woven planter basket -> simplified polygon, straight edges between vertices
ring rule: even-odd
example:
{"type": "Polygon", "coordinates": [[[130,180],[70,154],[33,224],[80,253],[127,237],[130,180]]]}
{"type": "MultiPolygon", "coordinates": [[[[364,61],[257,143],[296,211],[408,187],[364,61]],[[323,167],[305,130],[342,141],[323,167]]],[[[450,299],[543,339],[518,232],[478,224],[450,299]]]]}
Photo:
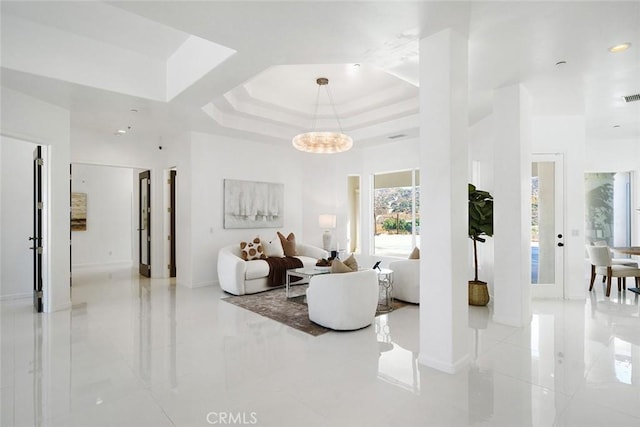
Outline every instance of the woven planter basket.
{"type": "Polygon", "coordinates": [[[469,305],[479,306],[483,306],[487,305],[490,299],[486,282],[478,281],[468,281],[468,297],[469,305]]]}

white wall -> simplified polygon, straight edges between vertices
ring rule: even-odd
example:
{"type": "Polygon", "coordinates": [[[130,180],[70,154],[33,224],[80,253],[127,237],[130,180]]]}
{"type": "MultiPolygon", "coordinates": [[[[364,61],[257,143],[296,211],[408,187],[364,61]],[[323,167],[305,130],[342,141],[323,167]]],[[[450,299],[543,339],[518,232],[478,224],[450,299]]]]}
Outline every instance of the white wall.
{"type": "Polygon", "coordinates": [[[0,134],[22,140],[47,146],[47,162],[45,166],[49,189],[47,224],[48,233],[45,237],[45,258],[48,281],[44,289],[44,309],[48,312],[65,309],[71,307],[70,290],[69,232],[70,228],[69,211],[70,120],[70,115],[67,110],[3,87],[0,94],[1,104],[0,134]]]}
{"type": "MultiPolygon", "coordinates": [[[[167,203],[166,176],[168,169],[174,167],[177,171],[177,236],[176,240],[177,258],[177,284],[192,287],[212,285],[217,283],[216,263],[218,250],[223,246],[236,243],[258,235],[265,237],[275,235],[276,229],[224,230],[223,225],[223,179],[234,179],[285,183],[285,225],[280,231],[286,233],[293,231],[301,242],[305,240],[302,228],[302,203],[303,184],[300,179],[302,167],[297,153],[288,146],[281,148],[206,134],[194,133],[164,138],[163,150],[158,150],[158,141],[141,139],[133,133],[125,138],[113,138],[109,135],[100,135],[80,129],[73,129],[72,141],[82,141],[73,150],[73,162],[113,165],[152,170],[152,277],[167,277],[166,237],[164,220],[167,203]]],[[[137,255],[134,250],[133,257],[135,263],[137,255]]]]}
{"type": "Polygon", "coordinates": [[[565,298],[581,299],[585,297],[587,288],[584,282],[584,229],[585,207],[584,176],[585,168],[586,124],[583,116],[537,117],[532,120],[533,153],[562,153],[564,157],[565,175],[565,204],[564,245],[565,267],[564,271],[565,291],[565,298]]]}
{"type": "MultiPolygon", "coordinates": [[[[493,118],[490,116],[471,126],[469,133],[470,137],[469,151],[469,179],[471,183],[474,173],[474,167],[477,177],[476,185],[479,189],[487,191],[493,194],[494,186],[494,173],[493,126],[493,118]]],[[[487,238],[485,243],[477,243],[478,252],[479,276],[480,280],[487,282],[491,293],[493,295],[494,272],[493,273],[494,238],[487,238]]],[[[472,248],[472,243],[470,240],[469,249],[469,259],[473,261],[472,248]]]]}
{"type": "MultiPolygon", "coordinates": [[[[188,165],[189,151],[189,135],[185,133],[176,135],[167,135],[162,138],[138,134],[135,130],[123,136],[118,137],[112,134],[101,134],[84,129],[74,127],[71,132],[72,148],[72,163],[114,166],[151,171],[151,210],[151,235],[152,239],[151,256],[151,273],[154,278],[168,277],[166,250],[167,240],[164,229],[164,221],[166,209],[168,203],[165,192],[167,183],[164,177],[166,169],[176,166],[179,174],[188,165]],[[158,149],[161,144],[162,150],[158,149]]],[[[190,188],[188,186],[179,188],[178,197],[189,197],[190,188]]],[[[133,259],[134,263],[138,261],[136,245],[134,241],[133,259]]],[[[137,206],[137,184],[134,184],[134,205],[137,206]]],[[[133,223],[137,226],[137,219],[134,215],[133,223]]],[[[178,235],[178,242],[186,237],[178,235]]],[[[133,181],[137,182],[137,174],[133,181]]],[[[187,273],[183,268],[183,275],[187,273]]]]}
{"type": "Polygon", "coordinates": [[[28,249],[33,246],[33,242],[28,240],[28,236],[33,236],[33,154],[36,145],[0,135],[1,165],[0,173],[1,193],[1,254],[0,299],[31,296],[33,292],[33,251],[28,249]]]}
{"type": "MultiPolygon", "coordinates": [[[[565,169],[565,295],[568,298],[585,298],[584,276],[584,189],[585,149],[586,139],[584,118],[580,116],[564,116],[562,117],[536,117],[532,119],[532,152],[537,153],[560,153],[564,155],[565,169]]],[[[491,131],[492,116],[489,117],[471,127],[470,161],[477,160],[480,165],[480,183],[485,190],[493,191],[493,168],[497,167],[486,154],[492,152],[493,138],[491,131]]],[[[491,284],[492,272],[492,238],[486,244],[482,245],[481,266],[483,277],[488,277],[491,284]]]]}
{"type": "MultiPolygon", "coordinates": [[[[304,166],[300,160],[300,155],[290,146],[279,147],[258,143],[235,140],[229,138],[199,133],[191,133],[190,176],[185,179],[190,182],[191,259],[193,272],[190,283],[184,285],[195,287],[217,284],[217,270],[216,263],[218,251],[221,247],[258,236],[268,238],[275,235],[277,230],[285,233],[294,232],[297,241],[303,242],[307,241],[303,226],[303,195],[314,191],[301,179],[304,166]],[[223,183],[223,179],[230,179],[284,183],[284,226],[278,230],[272,228],[254,229],[223,229],[223,183]]],[[[186,177],[178,170],[179,205],[185,201],[181,182],[186,177]]],[[[185,213],[184,209],[179,207],[178,220],[185,213]]],[[[178,281],[180,283],[181,265],[179,261],[178,268],[178,281]]],[[[178,229],[178,242],[185,231],[178,229]]]]}
{"type": "MultiPolygon", "coordinates": [[[[162,189],[153,189],[152,211],[157,212],[159,200],[166,198],[162,187],[167,181],[161,178],[171,166],[177,168],[177,283],[189,287],[207,286],[217,283],[216,259],[219,248],[256,236],[269,237],[275,235],[276,229],[224,230],[223,225],[223,179],[234,179],[285,183],[285,225],[280,231],[284,233],[294,232],[299,241],[320,246],[322,231],[317,222],[319,213],[336,213],[338,217],[335,235],[340,238],[340,247],[346,247],[347,193],[347,174],[361,174],[363,189],[361,199],[363,212],[369,212],[371,177],[373,173],[408,169],[419,166],[415,152],[419,149],[417,140],[398,141],[388,146],[381,146],[335,155],[316,155],[298,152],[286,144],[280,147],[201,133],[192,133],[164,139],[162,151],[157,151],[157,141],[139,140],[134,133],[123,138],[95,134],[81,129],[72,129],[72,141],[81,141],[73,149],[73,163],[91,163],[152,169],[152,185],[162,189]]],[[[164,277],[164,270],[157,272],[155,266],[169,264],[164,255],[164,245],[153,238],[152,257],[153,277],[164,277]]],[[[370,224],[364,220],[362,232],[364,252],[359,258],[366,259],[370,242],[370,224]]],[[[152,216],[154,236],[163,231],[163,215],[152,216]]]]}
{"type": "Polygon", "coordinates": [[[72,174],[72,192],[87,193],[87,231],[72,231],[72,263],[73,267],[132,262],[132,231],[133,227],[132,214],[134,210],[133,196],[134,174],[132,168],[126,168],[78,164],[74,164],[72,174]]]}
{"type": "MultiPolygon", "coordinates": [[[[390,172],[418,168],[420,147],[417,139],[394,141],[393,143],[365,148],[357,148],[345,153],[323,155],[300,153],[304,162],[303,175],[305,186],[303,203],[304,233],[311,243],[321,247],[323,229],[318,226],[318,215],[325,213],[335,213],[337,217],[337,226],[333,233],[341,248],[347,248],[347,224],[348,218],[347,175],[357,175],[361,176],[361,253],[355,255],[360,263],[367,265],[378,259],[382,260],[384,267],[395,258],[377,256],[372,254],[373,223],[371,217],[373,199],[372,190],[372,177],[374,173],[390,172]]],[[[428,244],[428,239],[425,235],[421,241],[428,244]]]]}

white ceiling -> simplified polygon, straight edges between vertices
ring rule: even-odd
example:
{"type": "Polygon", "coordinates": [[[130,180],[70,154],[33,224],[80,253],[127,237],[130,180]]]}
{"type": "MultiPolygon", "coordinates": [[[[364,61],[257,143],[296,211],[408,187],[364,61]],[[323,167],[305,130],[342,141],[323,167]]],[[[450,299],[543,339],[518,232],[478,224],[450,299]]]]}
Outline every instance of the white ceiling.
{"type": "MultiPolygon", "coordinates": [[[[640,93],[640,2],[411,2],[391,1],[361,2],[296,1],[274,2],[181,2],[18,2],[2,1],[2,85],[70,109],[73,125],[106,134],[131,124],[136,135],[155,138],[183,130],[211,132],[277,144],[290,144],[291,136],[310,127],[317,93],[316,77],[327,77],[343,129],[354,137],[356,147],[390,142],[389,135],[418,135],[418,41],[448,26],[469,36],[469,124],[473,124],[490,114],[492,89],[521,82],[530,91],[536,115],[585,114],[588,139],[640,139],[640,102],[626,104],[621,95],[640,93]],[[191,35],[212,42],[213,54],[193,52],[184,73],[198,67],[203,70],[181,85],[176,96],[167,96],[167,81],[175,77],[175,71],[166,72],[173,57],[184,48],[191,35]],[[624,53],[610,54],[607,48],[621,42],[632,42],[632,47],[624,53]],[[209,57],[222,50],[226,53],[215,61],[209,57]]],[[[323,126],[337,126],[322,92],[318,123],[323,126]]]]}

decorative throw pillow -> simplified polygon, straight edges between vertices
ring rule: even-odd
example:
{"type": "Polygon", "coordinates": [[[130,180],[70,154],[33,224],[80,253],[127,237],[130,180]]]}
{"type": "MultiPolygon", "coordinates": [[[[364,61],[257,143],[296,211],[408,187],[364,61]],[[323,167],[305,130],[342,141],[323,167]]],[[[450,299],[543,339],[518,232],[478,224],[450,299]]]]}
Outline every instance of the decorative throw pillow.
{"type": "Polygon", "coordinates": [[[359,266],[353,254],[351,254],[348,258],[343,261],[344,265],[351,269],[353,272],[358,271],[359,266]]]}
{"type": "Polygon", "coordinates": [[[330,272],[333,274],[338,273],[348,273],[353,272],[353,270],[338,259],[334,259],[331,264],[331,268],[330,272]]]}
{"type": "Polygon", "coordinates": [[[285,256],[283,247],[280,238],[276,236],[270,241],[265,241],[261,240],[264,250],[265,255],[268,257],[274,257],[281,258],[285,256]]]}
{"type": "Polygon", "coordinates": [[[409,259],[420,259],[420,253],[419,248],[415,247],[414,248],[410,254],[408,258],[409,259]]]}
{"type": "Polygon", "coordinates": [[[281,242],[284,251],[284,255],[288,257],[293,257],[297,255],[295,237],[294,233],[291,233],[286,237],[278,231],[277,234],[281,242]]]}
{"type": "Polygon", "coordinates": [[[334,260],[328,260],[323,258],[318,260],[317,261],[315,265],[319,267],[329,267],[332,265],[332,261],[334,260]]]}
{"type": "Polygon", "coordinates": [[[240,242],[241,256],[243,260],[247,261],[266,258],[263,249],[260,239],[256,237],[252,242],[240,242]]]}

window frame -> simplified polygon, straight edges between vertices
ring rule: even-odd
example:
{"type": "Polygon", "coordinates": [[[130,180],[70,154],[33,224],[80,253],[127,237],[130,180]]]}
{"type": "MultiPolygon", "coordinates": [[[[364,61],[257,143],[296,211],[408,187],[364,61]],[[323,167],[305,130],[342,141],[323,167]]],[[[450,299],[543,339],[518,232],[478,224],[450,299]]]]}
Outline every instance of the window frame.
{"type": "Polygon", "coordinates": [[[419,180],[420,168],[409,168],[395,171],[375,172],[370,175],[370,199],[368,208],[370,213],[369,217],[372,221],[370,229],[370,246],[369,250],[371,255],[382,256],[392,258],[402,258],[408,256],[414,247],[419,246],[418,242],[420,233],[418,228],[420,215],[419,205],[419,198],[420,184],[419,180]],[[409,187],[411,191],[411,244],[406,253],[386,254],[381,254],[376,251],[377,222],[375,205],[376,201],[376,191],[383,188],[405,188],[409,187]],[[403,174],[409,172],[411,181],[410,186],[388,187],[376,188],[376,176],[396,174],[403,174]]]}

